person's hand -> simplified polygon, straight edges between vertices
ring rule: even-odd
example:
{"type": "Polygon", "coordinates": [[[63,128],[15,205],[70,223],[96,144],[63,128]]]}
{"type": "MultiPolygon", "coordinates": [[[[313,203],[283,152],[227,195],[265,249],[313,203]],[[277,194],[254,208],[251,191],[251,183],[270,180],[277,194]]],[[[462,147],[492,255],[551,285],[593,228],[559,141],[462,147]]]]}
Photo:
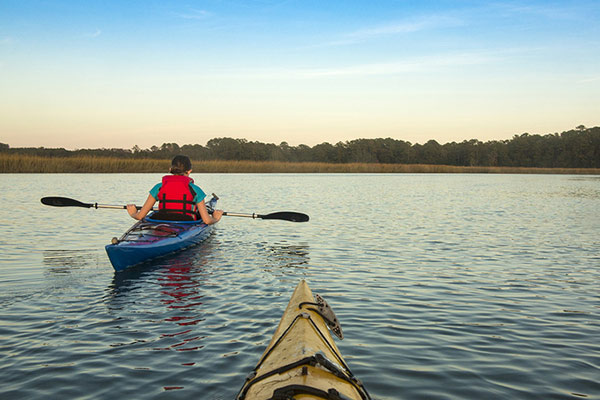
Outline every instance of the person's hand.
{"type": "Polygon", "coordinates": [[[128,204],[127,206],[127,210],[130,216],[134,218],[138,211],[136,205],[134,204],[128,204]]]}
{"type": "Polygon", "coordinates": [[[223,214],[223,210],[214,210],[212,215],[213,217],[216,221],[217,223],[220,220],[223,214]]]}

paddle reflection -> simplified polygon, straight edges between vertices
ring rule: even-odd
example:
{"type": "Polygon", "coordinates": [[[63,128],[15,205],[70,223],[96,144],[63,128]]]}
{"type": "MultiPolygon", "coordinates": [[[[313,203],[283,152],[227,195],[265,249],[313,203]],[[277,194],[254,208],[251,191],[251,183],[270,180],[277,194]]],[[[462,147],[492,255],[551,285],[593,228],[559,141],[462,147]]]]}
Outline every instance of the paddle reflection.
{"type": "Polygon", "coordinates": [[[288,268],[306,268],[310,260],[309,253],[309,246],[306,244],[291,244],[284,242],[280,243],[276,243],[266,247],[267,253],[265,268],[269,269],[288,268]]]}
{"type": "Polygon", "coordinates": [[[89,250],[43,250],[43,264],[48,267],[45,271],[49,273],[58,274],[70,273],[74,269],[80,269],[91,264],[96,264],[98,260],[96,252],[89,250]]]}

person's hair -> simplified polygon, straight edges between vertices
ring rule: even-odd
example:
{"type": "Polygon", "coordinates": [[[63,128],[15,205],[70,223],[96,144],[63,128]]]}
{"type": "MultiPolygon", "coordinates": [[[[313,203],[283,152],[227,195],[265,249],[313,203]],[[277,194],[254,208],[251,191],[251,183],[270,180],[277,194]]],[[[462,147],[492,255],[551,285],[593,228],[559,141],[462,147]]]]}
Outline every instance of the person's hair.
{"type": "Polygon", "coordinates": [[[183,175],[188,171],[192,169],[192,165],[191,161],[188,156],[182,155],[178,155],[173,158],[171,165],[170,173],[177,175],[183,175]]]}

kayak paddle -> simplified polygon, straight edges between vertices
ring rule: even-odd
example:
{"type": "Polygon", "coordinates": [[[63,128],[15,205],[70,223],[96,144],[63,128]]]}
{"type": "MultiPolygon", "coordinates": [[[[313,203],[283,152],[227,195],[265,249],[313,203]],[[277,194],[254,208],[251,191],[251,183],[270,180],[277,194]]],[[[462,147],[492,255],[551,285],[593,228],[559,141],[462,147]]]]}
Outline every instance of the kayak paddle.
{"type": "Polygon", "coordinates": [[[309,216],[302,213],[285,211],[283,212],[276,212],[264,215],[252,213],[252,214],[235,213],[229,212],[224,212],[223,215],[226,216],[247,217],[255,219],[257,218],[264,219],[272,219],[285,220],[293,222],[305,222],[309,221],[309,216]]]}
{"type": "MultiPolygon", "coordinates": [[[[59,207],[74,207],[93,208],[126,209],[128,206],[120,205],[106,205],[95,203],[84,203],[74,199],[63,197],[42,197],[41,202],[45,205],[59,207]]],[[[305,222],[309,221],[309,216],[302,213],[285,211],[283,212],[276,212],[264,215],[255,213],[249,214],[227,212],[223,212],[224,216],[248,217],[254,219],[258,218],[267,220],[271,219],[284,220],[294,222],[305,222]]],[[[141,206],[137,206],[138,209],[141,209],[141,206]]]]}
{"type": "MultiPolygon", "coordinates": [[[[74,199],[63,197],[43,197],[41,200],[42,203],[49,206],[60,207],[72,207],[95,208],[126,209],[128,206],[104,205],[96,203],[84,203],[74,199]]],[[[141,209],[141,205],[136,208],[141,209]]]]}

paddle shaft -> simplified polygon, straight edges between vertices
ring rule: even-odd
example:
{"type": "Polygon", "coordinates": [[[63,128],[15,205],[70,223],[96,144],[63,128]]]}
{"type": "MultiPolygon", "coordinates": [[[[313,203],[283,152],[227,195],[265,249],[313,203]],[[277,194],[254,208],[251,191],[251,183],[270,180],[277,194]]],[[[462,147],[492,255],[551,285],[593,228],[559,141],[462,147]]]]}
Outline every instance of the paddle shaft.
{"type": "Polygon", "coordinates": [[[252,213],[253,214],[243,213],[227,212],[223,212],[223,216],[245,217],[250,218],[257,219],[255,218],[260,218],[263,216],[258,214],[252,213]]]}
{"type": "MultiPolygon", "coordinates": [[[[94,203],[91,208],[97,208],[116,209],[127,209],[127,206],[125,205],[105,205],[94,203]]],[[[139,210],[143,207],[139,206],[137,206],[135,207],[139,210]]],[[[154,210],[158,210],[155,208],[151,209],[154,210]]]]}
{"type": "MultiPolygon", "coordinates": [[[[127,209],[127,206],[113,205],[106,205],[94,203],[90,208],[94,208],[99,209],[97,208],[116,209],[127,209]]],[[[141,208],[141,206],[136,206],[136,207],[139,211],[141,208]]]]}

